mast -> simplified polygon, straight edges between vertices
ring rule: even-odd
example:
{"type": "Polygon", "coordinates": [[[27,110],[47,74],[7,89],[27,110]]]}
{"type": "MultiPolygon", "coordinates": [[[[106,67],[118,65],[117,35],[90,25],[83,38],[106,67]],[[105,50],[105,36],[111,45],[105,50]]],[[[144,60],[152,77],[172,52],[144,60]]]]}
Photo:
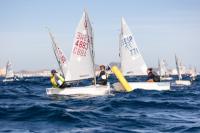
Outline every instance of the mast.
{"type": "Polygon", "coordinates": [[[52,46],[54,50],[53,49],[54,53],[54,56],[55,54],[58,64],[59,62],[59,67],[63,75],[64,75],[64,73],[61,67],[60,62],[57,56],[56,52],[55,48],[56,49],[54,45],[56,45],[56,43],[54,37],[50,31],[49,29],[49,34],[52,41],[52,46]]]}
{"type": "Polygon", "coordinates": [[[94,41],[93,38],[93,30],[91,28],[92,32],[92,36],[91,39],[92,43],[92,47],[93,49],[92,50],[93,62],[94,76],[94,83],[96,87],[96,79],[95,66],[95,54],[93,44],[94,46],[93,41],[94,41]]]}
{"type": "Polygon", "coordinates": [[[121,19],[121,27],[120,31],[121,29],[119,36],[119,51],[120,65],[120,69],[123,74],[122,65],[122,60],[121,47],[121,37],[123,33],[122,27],[123,29],[122,25],[122,21],[123,17],[121,19]]]}
{"type": "Polygon", "coordinates": [[[62,50],[57,44],[55,41],[53,34],[50,32],[49,28],[47,28],[52,42],[52,46],[54,54],[58,63],[60,70],[65,79],[66,79],[67,64],[67,61],[65,56],[62,50]]]}
{"type": "Polygon", "coordinates": [[[182,78],[180,71],[180,64],[179,60],[175,54],[175,56],[176,66],[179,80],[183,79],[182,78]]]}
{"type": "Polygon", "coordinates": [[[6,78],[8,74],[9,62],[9,60],[6,65],[6,78]]]}
{"type": "Polygon", "coordinates": [[[162,60],[158,59],[158,65],[160,77],[162,76],[161,71],[161,61],[162,60]]]}
{"type": "Polygon", "coordinates": [[[93,45],[94,39],[93,41],[94,37],[93,30],[91,24],[89,20],[88,14],[87,13],[85,8],[84,10],[85,14],[85,18],[86,24],[88,22],[90,27],[91,37],[88,33],[89,32],[88,29],[89,31],[88,27],[86,27],[87,29],[87,34],[89,39],[90,42],[91,40],[90,53],[91,57],[92,57],[93,71],[94,80],[94,84],[96,87],[96,80],[95,65],[95,58],[94,60],[95,56],[94,49],[94,43],[93,45]]]}

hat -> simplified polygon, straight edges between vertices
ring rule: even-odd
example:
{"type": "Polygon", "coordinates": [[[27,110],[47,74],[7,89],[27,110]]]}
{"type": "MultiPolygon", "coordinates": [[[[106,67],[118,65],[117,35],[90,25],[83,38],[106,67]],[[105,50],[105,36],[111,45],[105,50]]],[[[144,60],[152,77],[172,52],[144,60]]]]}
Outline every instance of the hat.
{"type": "Polygon", "coordinates": [[[56,70],[54,69],[52,70],[51,71],[52,74],[56,73],[56,70]]]}

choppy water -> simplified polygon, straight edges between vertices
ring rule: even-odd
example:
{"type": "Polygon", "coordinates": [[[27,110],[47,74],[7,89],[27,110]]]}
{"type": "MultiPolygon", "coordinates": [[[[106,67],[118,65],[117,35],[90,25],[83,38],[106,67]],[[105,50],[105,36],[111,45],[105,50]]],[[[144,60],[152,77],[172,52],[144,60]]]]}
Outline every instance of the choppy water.
{"type": "MultiPolygon", "coordinates": [[[[152,91],[136,90],[130,93],[118,93],[113,95],[97,97],[87,97],[83,98],[71,97],[50,97],[46,95],[45,90],[46,88],[51,86],[48,78],[28,78],[23,81],[19,81],[10,83],[3,83],[1,78],[0,85],[0,132],[16,132],[24,133],[22,132],[33,133],[54,133],[59,132],[63,133],[68,132],[132,132],[152,133],[163,132],[183,132],[200,133],[200,80],[194,82],[192,86],[188,87],[172,87],[172,91],[165,91],[161,92],[157,91],[152,91]]],[[[115,79],[111,77],[111,82],[115,82],[115,79]]]]}

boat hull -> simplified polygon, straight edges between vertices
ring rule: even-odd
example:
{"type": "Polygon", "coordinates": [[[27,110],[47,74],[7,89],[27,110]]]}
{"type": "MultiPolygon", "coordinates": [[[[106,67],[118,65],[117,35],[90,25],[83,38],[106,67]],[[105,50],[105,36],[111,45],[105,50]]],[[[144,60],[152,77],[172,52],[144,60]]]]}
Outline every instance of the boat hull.
{"type": "MultiPolygon", "coordinates": [[[[129,84],[132,88],[133,90],[136,89],[151,90],[155,90],[159,91],[170,90],[170,82],[129,82],[129,84]]],[[[116,91],[124,90],[123,89],[123,88],[120,83],[117,83],[113,84],[113,85],[116,91]]]]}
{"type": "Polygon", "coordinates": [[[16,80],[13,78],[6,78],[2,81],[5,82],[12,82],[16,80]]]}
{"type": "Polygon", "coordinates": [[[160,80],[173,80],[173,78],[171,77],[161,77],[160,80]]]}
{"type": "Polygon", "coordinates": [[[187,80],[176,80],[175,83],[177,85],[181,85],[190,86],[191,85],[191,81],[187,80]]]}
{"type": "Polygon", "coordinates": [[[95,85],[97,86],[92,85],[91,86],[77,87],[71,87],[62,89],[56,88],[47,88],[46,91],[47,95],[92,95],[96,96],[101,95],[105,95],[110,93],[110,89],[111,89],[109,85],[104,86],[102,85],[95,85]]]}

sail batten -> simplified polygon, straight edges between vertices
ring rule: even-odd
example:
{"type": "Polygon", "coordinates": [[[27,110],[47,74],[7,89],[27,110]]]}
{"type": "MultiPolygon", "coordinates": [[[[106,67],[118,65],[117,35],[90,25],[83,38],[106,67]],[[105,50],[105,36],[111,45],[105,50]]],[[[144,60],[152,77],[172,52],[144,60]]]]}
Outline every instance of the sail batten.
{"type": "Polygon", "coordinates": [[[122,18],[121,25],[120,41],[118,42],[120,43],[119,47],[121,64],[121,68],[122,72],[125,76],[140,75],[146,75],[147,66],[138,48],[131,31],[130,30],[124,18],[122,18]]]}

